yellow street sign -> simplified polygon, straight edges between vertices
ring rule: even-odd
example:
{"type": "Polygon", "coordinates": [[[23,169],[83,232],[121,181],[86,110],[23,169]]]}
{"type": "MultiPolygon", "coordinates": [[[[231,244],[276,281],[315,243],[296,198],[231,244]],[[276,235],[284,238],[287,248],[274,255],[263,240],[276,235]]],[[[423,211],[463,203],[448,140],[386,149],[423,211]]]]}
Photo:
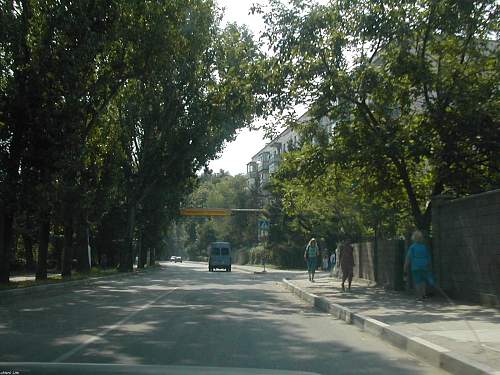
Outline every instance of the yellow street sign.
{"type": "Polygon", "coordinates": [[[180,215],[183,216],[213,216],[217,217],[230,216],[231,214],[231,209],[223,209],[217,208],[213,209],[207,208],[183,208],[185,209],[180,209],[180,215]]]}

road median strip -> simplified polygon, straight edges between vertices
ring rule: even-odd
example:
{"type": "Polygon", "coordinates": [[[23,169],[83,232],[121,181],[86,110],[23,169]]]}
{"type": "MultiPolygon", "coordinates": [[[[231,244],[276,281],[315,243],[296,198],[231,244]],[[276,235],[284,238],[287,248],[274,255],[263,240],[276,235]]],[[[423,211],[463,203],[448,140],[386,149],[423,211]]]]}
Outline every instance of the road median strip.
{"type": "Polygon", "coordinates": [[[306,291],[294,284],[289,279],[283,279],[282,281],[285,288],[309,304],[349,324],[352,324],[372,335],[379,338],[400,349],[405,351],[434,366],[454,374],[467,375],[500,375],[500,372],[488,366],[462,356],[438,345],[416,336],[411,336],[393,327],[388,324],[355,312],[350,309],[338,304],[333,303],[325,298],[306,291]]]}

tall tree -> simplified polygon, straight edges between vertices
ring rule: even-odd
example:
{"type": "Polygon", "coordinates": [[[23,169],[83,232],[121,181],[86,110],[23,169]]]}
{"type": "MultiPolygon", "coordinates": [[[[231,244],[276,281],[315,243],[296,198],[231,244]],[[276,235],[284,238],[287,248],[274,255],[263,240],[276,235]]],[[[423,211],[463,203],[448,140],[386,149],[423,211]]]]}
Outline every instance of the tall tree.
{"type": "MultiPolygon", "coordinates": [[[[497,187],[499,183],[499,161],[495,155],[500,141],[498,107],[499,99],[497,82],[499,77],[498,19],[499,7],[495,1],[450,2],[443,0],[397,1],[345,0],[317,6],[313,2],[295,0],[286,5],[274,0],[268,6],[254,9],[264,14],[267,29],[264,35],[273,54],[262,64],[267,67],[269,81],[269,99],[274,111],[289,113],[297,103],[310,105],[312,117],[318,120],[325,115],[335,121],[332,143],[327,147],[335,150],[334,161],[345,165],[349,168],[362,167],[369,172],[366,178],[376,178],[379,191],[403,189],[406,204],[416,226],[424,230],[430,229],[430,196],[447,191],[459,195],[477,192],[497,187]]],[[[389,200],[399,199],[400,194],[394,194],[389,200]]]]}
{"type": "Polygon", "coordinates": [[[58,1],[13,1],[0,2],[0,35],[0,142],[1,146],[0,163],[0,215],[0,282],[8,282],[12,231],[16,215],[33,218],[33,226],[38,229],[38,261],[37,278],[42,279],[48,274],[46,262],[51,228],[64,228],[63,276],[70,277],[73,258],[77,257],[79,270],[88,271],[87,253],[89,226],[97,229],[100,244],[118,241],[102,235],[103,229],[112,227],[114,234],[126,237],[126,247],[121,253],[120,270],[132,270],[132,244],[137,231],[136,214],[141,211],[143,221],[155,234],[155,247],[162,232],[161,225],[150,226],[156,217],[167,223],[172,217],[184,195],[188,193],[196,171],[221,150],[223,142],[232,138],[238,128],[248,125],[260,106],[253,81],[260,74],[253,62],[258,52],[248,31],[232,25],[222,30],[219,25],[220,14],[212,0],[143,2],[127,1],[93,2],[71,2],[62,7],[58,1]],[[127,216],[128,229],[125,234],[116,219],[110,225],[101,222],[117,214],[127,216]],[[155,210],[145,210],[157,199],[155,210]]]}
{"type": "MultiPolygon", "coordinates": [[[[2,55],[2,104],[5,127],[2,136],[5,146],[2,163],[6,170],[3,197],[2,201],[9,200],[11,207],[4,211],[9,217],[14,215],[17,203],[23,204],[22,200],[17,200],[15,184],[21,184],[29,188],[20,190],[42,202],[37,208],[39,239],[48,240],[49,221],[52,214],[55,185],[73,184],[79,175],[81,155],[86,136],[110,97],[110,82],[119,86],[120,79],[107,80],[105,88],[101,83],[103,76],[121,73],[120,66],[106,67],[101,61],[114,62],[113,58],[105,59],[105,50],[109,53],[111,41],[119,41],[115,34],[115,26],[119,15],[118,2],[105,3],[73,2],[61,7],[58,1],[10,1],[1,3],[2,19],[7,27],[1,41],[2,55]]],[[[44,243],[39,246],[40,263],[38,267],[37,277],[46,278],[45,250],[49,245],[44,243]]],[[[73,188],[63,188],[64,202],[74,202],[76,198],[67,192],[73,188]]],[[[77,206],[65,208],[70,214],[77,206]]],[[[67,242],[72,235],[66,235],[67,242]]],[[[71,219],[71,214],[64,217],[71,219]]],[[[7,272],[2,277],[8,278],[7,272]]]]}
{"type": "Polygon", "coordinates": [[[126,157],[124,166],[126,185],[128,229],[127,240],[127,250],[123,252],[120,264],[120,271],[128,271],[132,269],[133,240],[138,207],[160,186],[178,187],[182,189],[187,181],[221,149],[223,142],[232,138],[238,128],[248,125],[258,107],[254,94],[255,90],[251,84],[253,70],[252,61],[258,52],[248,32],[232,25],[221,31],[217,23],[217,13],[212,3],[196,1],[189,8],[180,3],[155,5],[151,11],[158,15],[154,18],[163,20],[159,34],[148,34],[152,49],[161,51],[153,65],[147,64],[148,72],[143,80],[130,80],[115,103],[116,109],[116,119],[121,128],[123,150],[126,157]]]}
{"type": "Polygon", "coordinates": [[[31,10],[27,2],[18,3],[14,2],[3,2],[0,9],[0,21],[3,26],[0,32],[0,87],[1,91],[0,104],[1,169],[0,200],[0,282],[9,282],[9,275],[10,255],[14,216],[16,209],[18,196],[19,170],[23,152],[26,147],[26,138],[29,131],[28,120],[30,112],[26,111],[25,102],[29,101],[36,94],[28,88],[30,62],[31,58],[28,43],[28,33],[31,14],[31,10]]]}

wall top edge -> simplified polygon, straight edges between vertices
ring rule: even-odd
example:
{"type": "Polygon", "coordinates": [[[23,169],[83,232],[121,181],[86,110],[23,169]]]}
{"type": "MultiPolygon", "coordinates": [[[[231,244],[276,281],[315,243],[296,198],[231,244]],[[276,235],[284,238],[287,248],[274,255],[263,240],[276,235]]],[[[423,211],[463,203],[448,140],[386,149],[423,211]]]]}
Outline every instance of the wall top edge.
{"type": "Polygon", "coordinates": [[[447,199],[447,195],[438,195],[433,197],[433,199],[437,199],[441,200],[440,204],[450,204],[458,202],[465,201],[481,197],[492,195],[500,194],[500,189],[494,189],[496,190],[492,190],[476,194],[470,195],[463,197],[451,199],[447,199]]]}

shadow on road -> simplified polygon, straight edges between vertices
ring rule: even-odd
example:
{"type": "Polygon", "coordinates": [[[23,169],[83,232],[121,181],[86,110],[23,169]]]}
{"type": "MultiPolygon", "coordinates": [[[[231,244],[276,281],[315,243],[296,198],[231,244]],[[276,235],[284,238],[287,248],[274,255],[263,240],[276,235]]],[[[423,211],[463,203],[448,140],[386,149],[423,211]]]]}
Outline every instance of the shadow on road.
{"type": "MultiPolygon", "coordinates": [[[[282,289],[276,287],[274,277],[232,272],[213,273],[194,265],[184,264],[180,267],[167,267],[157,272],[128,279],[99,281],[90,286],[77,288],[64,295],[32,297],[28,300],[20,299],[7,306],[1,306],[2,317],[0,321],[0,361],[50,361],[82,344],[81,349],[68,358],[68,362],[124,363],[241,367],[312,371],[324,374],[334,373],[353,374],[422,374],[417,361],[408,357],[404,359],[381,355],[377,350],[354,341],[343,332],[333,332],[331,322],[325,315],[305,306],[282,289]],[[156,298],[160,299],[128,319],[127,317],[156,298]]],[[[355,329],[346,325],[339,325],[343,331],[355,329]]]]}

